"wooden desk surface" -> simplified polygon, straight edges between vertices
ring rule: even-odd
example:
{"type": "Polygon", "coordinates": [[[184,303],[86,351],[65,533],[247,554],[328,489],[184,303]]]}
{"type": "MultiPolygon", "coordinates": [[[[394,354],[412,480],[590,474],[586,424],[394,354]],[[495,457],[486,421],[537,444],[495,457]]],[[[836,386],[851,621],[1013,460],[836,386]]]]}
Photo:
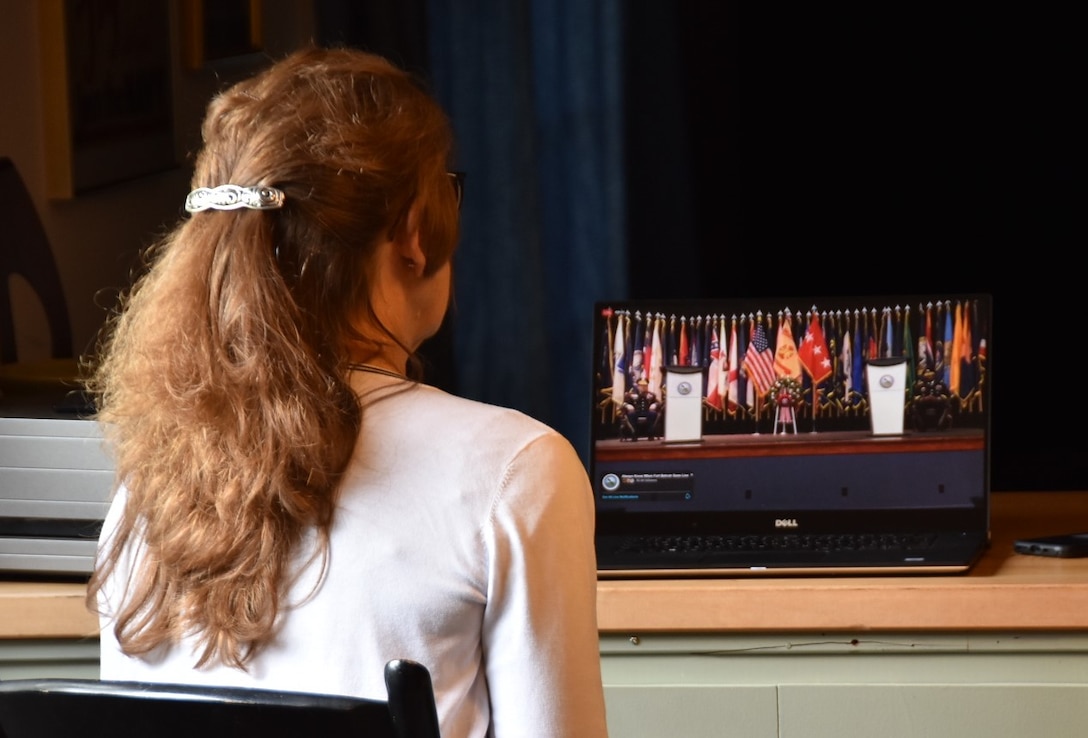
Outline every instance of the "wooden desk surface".
{"type": "MultiPolygon", "coordinates": [[[[1056,559],[1012,554],[1013,538],[1088,530],[1088,492],[995,493],[992,512],[992,547],[968,574],[952,576],[816,577],[601,581],[598,585],[598,621],[602,633],[672,632],[676,633],[802,631],[1088,631],[1088,559],[1056,559]]],[[[0,639],[97,637],[97,620],[83,607],[84,585],[77,583],[0,581],[0,639]]]]}
{"type": "Polygon", "coordinates": [[[770,631],[1088,631],[1088,558],[1060,559],[1014,554],[1011,547],[1015,538],[1088,530],[1088,492],[1005,493],[994,494],[991,516],[992,542],[989,551],[967,574],[948,576],[818,577],[600,581],[598,585],[598,625],[602,633],[770,631]]]}

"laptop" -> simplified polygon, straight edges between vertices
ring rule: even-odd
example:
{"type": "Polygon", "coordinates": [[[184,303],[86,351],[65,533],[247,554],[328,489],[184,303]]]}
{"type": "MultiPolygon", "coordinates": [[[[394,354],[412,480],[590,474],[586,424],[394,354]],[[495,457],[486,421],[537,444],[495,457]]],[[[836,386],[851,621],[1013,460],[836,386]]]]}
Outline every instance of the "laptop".
{"type": "Polygon", "coordinates": [[[991,296],[983,294],[894,294],[877,296],[603,301],[594,304],[594,365],[589,470],[595,496],[598,571],[600,578],[765,575],[951,574],[967,571],[990,544],[991,296]]]}

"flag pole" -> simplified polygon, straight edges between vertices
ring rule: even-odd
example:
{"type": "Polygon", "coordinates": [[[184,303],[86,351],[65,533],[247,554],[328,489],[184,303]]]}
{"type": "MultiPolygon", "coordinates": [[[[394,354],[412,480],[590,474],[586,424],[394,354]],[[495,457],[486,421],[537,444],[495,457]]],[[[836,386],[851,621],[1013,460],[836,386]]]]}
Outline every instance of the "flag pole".
{"type": "MultiPolygon", "coordinates": [[[[811,433],[817,433],[817,416],[819,409],[818,395],[819,389],[814,377],[810,372],[810,379],[812,387],[811,393],[812,411],[812,424],[811,433]]],[[[814,304],[812,308],[808,313],[808,319],[810,324],[814,316],[818,317],[818,312],[814,304]]]]}
{"type": "MultiPolygon", "coordinates": [[[[760,435],[759,425],[761,421],[762,409],[762,394],[757,383],[754,388],[755,408],[755,416],[754,435],[760,435]]],[[[753,317],[758,320],[762,325],[762,311],[757,311],[757,316],[749,316],[751,321],[753,317]]]]}

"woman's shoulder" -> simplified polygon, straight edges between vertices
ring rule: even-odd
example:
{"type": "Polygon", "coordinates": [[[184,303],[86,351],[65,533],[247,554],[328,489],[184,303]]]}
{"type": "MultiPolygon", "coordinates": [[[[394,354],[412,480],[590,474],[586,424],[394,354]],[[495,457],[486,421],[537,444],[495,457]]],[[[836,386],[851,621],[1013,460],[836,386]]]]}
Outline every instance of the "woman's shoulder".
{"type": "Polygon", "coordinates": [[[441,414],[448,419],[458,420],[465,424],[469,423],[493,434],[501,433],[513,436],[559,436],[558,432],[543,422],[532,417],[520,410],[462,397],[432,386],[422,385],[422,397],[429,407],[429,412],[441,414]]]}
{"type": "Polygon", "coordinates": [[[543,454],[559,461],[566,455],[577,461],[577,453],[567,438],[548,424],[520,410],[455,395],[434,387],[425,387],[424,395],[428,410],[430,427],[446,427],[457,434],[466,444],[485,444],[497,451],[503,449],[506,453],[523,454],[543,454]]]}
{"type": "Polygon", "coordinates": [[[431,386],[420,384],[374,405],[364,414],[363,453],[367,457],[415,459],[412,464],[402,467],[405,473],[418,474],[437,473],[443,477],[448,486],[459,484],[472,489],[493,489],[497,481],[503,486],[528,474],[538,480],[541,470],[547,470],[548,479],[571,479],[585,474],[581,459],[568,439],[550,426],[519,410],[461,397],[431,386]]]}
{"type": "Polygon", "coordinates": [[[389,443],[417,443],[421,440],[427,440],[431,455],[444,456],[455,454],[467,459],[474,458],[481,462],[486,458],[496,461],[534,451],[550,454],[576,454],[568,439],[550,426],[520,410],[462,397],[427,384],[415,384],[378,397],[364,409],[364,424],[381,429],[381,435],[389,443]]]}

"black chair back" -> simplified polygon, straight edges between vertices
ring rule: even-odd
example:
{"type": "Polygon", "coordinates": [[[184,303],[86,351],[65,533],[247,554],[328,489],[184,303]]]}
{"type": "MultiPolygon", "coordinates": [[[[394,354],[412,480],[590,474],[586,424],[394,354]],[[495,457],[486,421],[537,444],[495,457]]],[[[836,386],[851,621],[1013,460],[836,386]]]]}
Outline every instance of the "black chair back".
{"type": "Polygon", "coordinates": [[[427,669],[414,661],[396,660],[385,666],[388,701],[338,696],[253,689],[79,679],[28,679],[0,682],[0,738],[55,738],[62,735],[83,738],[172,738],[193,737],[270,738],[306,736],[369,738],[440,738],[432,684],[427,669]]]}

